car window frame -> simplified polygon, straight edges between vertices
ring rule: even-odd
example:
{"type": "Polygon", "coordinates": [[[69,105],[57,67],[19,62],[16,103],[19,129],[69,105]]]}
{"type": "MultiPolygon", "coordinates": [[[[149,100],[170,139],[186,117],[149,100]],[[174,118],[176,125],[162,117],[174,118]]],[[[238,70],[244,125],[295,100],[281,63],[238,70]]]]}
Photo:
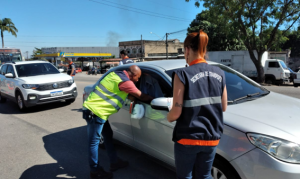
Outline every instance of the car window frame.
{"type": "Polygon", "coordinates": [[[5,64],[1,66],[1,75],[5,76],[7,69],[7,64],[5,64]],[[4,73],[3,75],[2,71],[4,68],[5,66],[6,68],[4,73]]]}
{"type": "Polygon", "coordinates": [[[11,67],[13,71],[12,76],[13,74],[13,78],[15,78],[16,74],[15,76],[16,73],[15,72],[14,66],[9,64],[8,63],[6,70],[6,74],[8,74],[8,68],[11,67]]]}

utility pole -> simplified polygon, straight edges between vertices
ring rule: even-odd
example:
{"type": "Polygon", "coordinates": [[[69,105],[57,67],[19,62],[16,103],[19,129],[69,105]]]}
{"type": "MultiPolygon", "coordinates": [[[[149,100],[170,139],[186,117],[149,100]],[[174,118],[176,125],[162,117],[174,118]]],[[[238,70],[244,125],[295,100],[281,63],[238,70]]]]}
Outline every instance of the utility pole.
{"type": "Polygon", "coordinates": [[[170,33],[166,33],[166,57],[168,60],[168,35],[169,35],[182,32],[187,30],[185,29],[182,30],[170,33]]]}
{"type": "Polygon", "coordinates": [[[28,51],[26,51],[27,55],[27,61],[28,59],[28,51]]]}
{"type": "Polygon", "coordinates": [[[141,36],[141,62],[143,58],[143,45],[142,34],[141,36]]]}
{"type": "Polygon", "coordinates": [[[168,37],[169,33],[166,33],[166,59],[168,59],[168,37]]]}

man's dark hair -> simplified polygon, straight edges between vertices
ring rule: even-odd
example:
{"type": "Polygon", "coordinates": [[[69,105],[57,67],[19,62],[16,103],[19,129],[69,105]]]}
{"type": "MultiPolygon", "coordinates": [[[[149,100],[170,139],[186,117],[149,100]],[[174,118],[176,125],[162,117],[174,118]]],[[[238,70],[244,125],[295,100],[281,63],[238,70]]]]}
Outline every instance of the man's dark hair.
{"type": "Polygon", "coordinates": [[[128,54],[126,50],[122,50],[121,52],[120,50],[120,54],[122,54],[126,56],[128,55],[126,54],[128,54]]]}

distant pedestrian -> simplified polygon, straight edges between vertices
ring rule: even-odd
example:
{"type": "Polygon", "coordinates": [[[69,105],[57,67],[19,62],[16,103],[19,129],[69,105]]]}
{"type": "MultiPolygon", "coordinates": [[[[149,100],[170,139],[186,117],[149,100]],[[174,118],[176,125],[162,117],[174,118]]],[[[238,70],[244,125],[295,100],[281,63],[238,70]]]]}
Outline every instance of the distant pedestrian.
{"type": "Polygon", "coordinates": [[[67,58],[67,60],[68,64],[64,65],[66,64],[60,64],[60,66],[63,66],[68,67],[67,72],[67,74],[71,76],[73,79],[74,81],[74,77],[76,73],[76,71],[75,64],[73,63],[71,58],[67,58]]]}
{"type": "Polygon", "coordinates": [[[122,50],[120,53],[120,55],[122,59],[119,63],[119,66],[122,65],[130,63],[134,63],[134,61],[128,57],[127,52],[126,50],[122,50]]]}
{"type": "Polygon", "coordinates": [[[214,66],[208,65],[205,59],[206,49],[208,42],[208,35],[200,29],[200,33],[192,33],[187,36],[184,42],[184,53],[186,61],[190,66],[175,70],[173,74],[173,101],[172,108],[167,116],[168,122],[177,121],[174,128],[173,135],[176,170],[178,179],[191,179],[193,168],[194,168],[196,179],[212,179],[211,174],[212,165],[215,157],[216,149],[223,132],[223,113],[227,107],[227,92],[225,84],[225,76],[223,71],[219,68],[214,66]]]}

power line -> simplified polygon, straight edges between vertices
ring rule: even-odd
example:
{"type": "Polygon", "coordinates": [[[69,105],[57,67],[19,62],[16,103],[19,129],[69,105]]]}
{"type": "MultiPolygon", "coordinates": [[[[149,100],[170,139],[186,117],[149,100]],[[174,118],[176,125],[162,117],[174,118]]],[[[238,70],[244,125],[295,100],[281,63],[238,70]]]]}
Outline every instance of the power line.
{"type": "MultiPolygon", "coordinates": [[[[191,21],[180,19],[177,18],[179,17],[175,18],[171,18],[160,15],[156,15],[142,12],[138,12],[141,11],[146,11],[144,10],[138,10],[140,11],[130,10],[135,8],[129,8],[131,9],[116,6],[108,4],[105,3],[92,0],[88,0],[99,4],[101,4],[112,7],[125,10],[135,12],[137,13],[146,15],[156,17],[167,19],[172,20],[187,22],[191,22],[191,21]]],[[[124,6],[123,4],[122,6],[124,6]]]]}
{"type": "Polygon", "coordinates": [[[183,12],[188,12],[186,13],[195,14],[188,11],[183,10],[178,8],[175,8],[171,6],[169,6],[163,3],[159,3],[155,1],[151,0],[146,0],[149,1],[150,1],[155,4],[159,4],[165,6],[163,7],[167,7],[173,9],[179,10],[183,12]]]}
{"type": "Polygon", "coordinates": [[[113,2],[106,0],[100,0],[102,1],[109,2],[107,3],[115,4],[119,6],[121,5],[122,7],[124,6],[128,8],[133,9],[144,12],[147,12],[159,15],[168,17],[173,18],[175,18],[185,20],[189,20],[191,19],[180,18],[182,17],[171,16],[163,14],[162,14],[155,12],[142,9],[131,7],[133,6],[128,6],[121,4],[113,2]]]}

